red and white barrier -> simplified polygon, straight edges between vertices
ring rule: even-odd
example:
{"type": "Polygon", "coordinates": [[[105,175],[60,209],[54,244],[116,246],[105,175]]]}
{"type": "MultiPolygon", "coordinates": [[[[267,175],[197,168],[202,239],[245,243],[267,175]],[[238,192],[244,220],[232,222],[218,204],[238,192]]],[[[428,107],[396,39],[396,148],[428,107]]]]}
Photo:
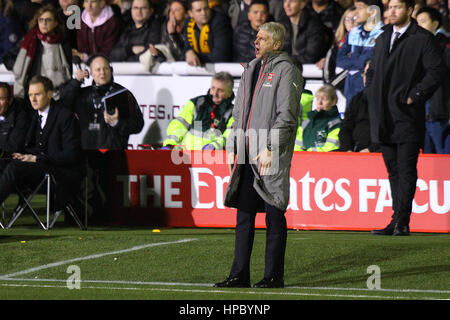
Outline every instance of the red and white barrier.
{"type": "MultiPolygon", "coordinates": [[[[127,226],[214,227],[234,227],[236,210],[223,206],[223,198],[230,175],[224,160],[224,152],[208,153],[199,151],[185,154],[183,158],[175,156],[169,151],[145,151],[129,150],[111,153],[112,167],[112,196],[110,200],[113,211],[113,224],[127,226]]],[[[370,230],[383,227],[389,222],[392,214],[392,204],[388,179],[381,154],[295,152],[291,170],[290,201],[286,216],[289,228],[308,230],[370,230]]],[[[420,154],[418,168],[419,176],[410,227],[412,232],[450,232],[450,155],[424,155],[420,154]]],[[[257,227],[265,227],[265,217],[263,213],[257,215],[257,227]]]]}

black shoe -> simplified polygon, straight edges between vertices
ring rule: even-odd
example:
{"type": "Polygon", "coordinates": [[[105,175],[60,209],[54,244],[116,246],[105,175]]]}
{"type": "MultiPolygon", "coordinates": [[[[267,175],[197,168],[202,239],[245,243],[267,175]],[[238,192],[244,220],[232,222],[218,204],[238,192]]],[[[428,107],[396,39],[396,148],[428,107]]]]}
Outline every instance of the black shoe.
{"type": "Polygon", "coordinates": [[[395,225],[391,223],[386,227],[384,229],[372,230],[371,233],[373,235],[393,235],[395,227],[395,225]]]}
{"type": "Polygon", "coordinates": [[[221,282],[214,284],[214,287],[223,288],[230,288],[234,287],[241,288],[249,288],[250,286],[250,281],[248,280],[244,280],[238,277],[228,277],[228,278],[221,282]]]}
{"type": "Polygon", "coordinates": [[[393,236],[409,236],[410,234],[409,226],[408,225],[404,225],[396,223],[393,233],[393,236]]]}
{"type": "Polygon", "coordinates": [[[284,283],[283,279],[277,279],[277,280],[273,278],[267,279],[268,278],[263,278],[261,281],[253,285],[254,288],[284,288],[284,283]]]}

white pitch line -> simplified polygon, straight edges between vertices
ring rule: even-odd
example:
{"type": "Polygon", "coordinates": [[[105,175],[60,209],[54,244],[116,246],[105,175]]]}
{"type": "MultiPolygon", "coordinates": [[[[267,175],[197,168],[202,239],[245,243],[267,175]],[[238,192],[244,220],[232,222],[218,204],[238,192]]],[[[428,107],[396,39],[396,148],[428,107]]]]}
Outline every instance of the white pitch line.
{"type": "Polygon", "coordinates": [[[1,276],[0,275],[0,280],[4,280],[13,277],[30,273],[67,264],[76,262],[81,261],[99,258],[106,256],[111,255],[126,253],[143,249],[151,247],[181,243],[191,242],[198,239],[183,239],[181,240],[166,242],[150,243],[148,244],[137,246],[126,249],[103,253],[90,255],[88,256],[70,259],[43,265],[36,267],[1,276]]]}
{"type": "Polygon", "coordinates": [[[450,294],[450,290],[433,290],[411,289],[386,289],[382,288],[378,289],[358,288],[333,287],[306,287],[296,286],[292,286],[288,288],[307,290],[328,290],[351,291],[368,291],[377,292],[377,291],[404,293],[439,293],[450,294]]]}
{"type": "MultiPolygon", "coordinates": [[[[105,287],[87,286],[82,286],[83,289],[119,290],[148,291],[182,292],[185,293],[206,293],[229,294],[238,294],[261,295],[270,295],[293,296],[305,296],[324,297],[347,298],[356,298],[379,299],[400,299],[404,300],[413,299],[418,299],[415,297],[389,296],[363,295],[330,294],[309,293],[289,292],[253,291],[231,291],[212,289],[214,290],[186,289],[162,288],[148,288],[126,287],[105,287]]],[[[48,288],[67,288],[67,286],[59,285],[39,285],[17,284],[0,284],[0,286],[7,287],[25,287],[48,288]]],[[[434,300],[440,300],[434,297],[422,297],[419,299],[434,300]]]]}
{"type": "MultiPolygon", "coordinates": [[[[432,293],[441,294],[450,294],[450,290],[434,290],[412,289],[378,289],[358,288],[336,287],[310,287],[290,286],[286,286],[285,289],[312,290],[348,291],[362,291],[375,293],[379,292],[404,293],[421,293],[428,294],[432,293]]],[[[114,280],[80,280],[80,284],[87,283],[119,284],[130,285],[143,285],[166,286],[180,286],[209,287],[214,285],[210,283],[196,283],[174,282],[158,282],[136,281],[114,280]]],[[[65,282],[68,280],[54,279],[42,279],[34,278],[36,279],[24,278],[10,278],[6,279],[0,279],[0,280],[15,281],[44,282],[65,282]]]]}

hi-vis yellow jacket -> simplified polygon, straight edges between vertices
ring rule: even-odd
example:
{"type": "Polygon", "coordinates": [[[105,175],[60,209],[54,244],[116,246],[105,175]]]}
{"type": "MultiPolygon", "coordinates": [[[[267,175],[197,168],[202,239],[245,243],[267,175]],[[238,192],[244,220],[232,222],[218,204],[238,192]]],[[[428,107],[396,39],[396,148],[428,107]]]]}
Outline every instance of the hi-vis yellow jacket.
{"type": "Polygon", "coordinates": [[[224,100],[221,104],[214,107],[211,97],[208,93],[207,95],[199,96],[188,101],[180,111],[175,119],[170,122],[167,131],[167,138],[163,143],[163,147],[172,147],[176,149],[191,150],[202,150],[203,148],[220,150],[225,148],[226,139],[230,133],[231,126],[234,121],[232,114],[234,94],[229,98],[224,100]],[[214,119],[211,117],[214,112],[214,119]]]}

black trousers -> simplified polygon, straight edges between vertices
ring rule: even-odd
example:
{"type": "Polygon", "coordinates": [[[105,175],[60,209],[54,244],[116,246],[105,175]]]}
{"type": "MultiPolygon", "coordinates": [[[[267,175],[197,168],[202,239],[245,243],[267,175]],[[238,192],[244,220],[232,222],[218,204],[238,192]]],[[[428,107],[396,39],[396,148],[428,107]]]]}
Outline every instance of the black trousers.
{"type": "Polygon", "coordinates": [[[24,188],[35,188],[44,178],[46,173],[52,174],[57,182],[58,186],[55,190],[56,193],[55,210],[62,209],[64,204],[72,197],[73,191],[78,187],[81,182],[82,176],[76,172],[78,170],[63,169],[57,168],[39,163],[23,162],[18,160],[2,159],[0,161],[0,203],[7,199],[10,194],[20,190],[24,191],[24,188]]]}
{"type": "Polygon", "coordinates": [[[231,277],[239,277],[245,280],[250,280],[250,262],[254,239],[255,231],[255,220],[257,212],[265,211],[266,215],[266,235],[265,258],[265,267],[264,278],[282,279],[284,276],[284,263],[287,235],[287,225],[285,216],[285,212],[269,204],[262,200],[253,187],[253,174],[249,165],[245,165],[241,183],[239,187],[239,196],[236,227],[235,242],[235,254],[230,273],[231,277]]]}
{"type": "Polygon", "coordinates": [[[417,162],[420,149],[420,145],[417,143],[402,143],[398,144],[381,144],[380,146],[383,157],[388,173],[394,212],[391,223],[398,223],[404,225],[409,225],[412,208],[412,203],[415,194],[417,179],[417,162]]]}

